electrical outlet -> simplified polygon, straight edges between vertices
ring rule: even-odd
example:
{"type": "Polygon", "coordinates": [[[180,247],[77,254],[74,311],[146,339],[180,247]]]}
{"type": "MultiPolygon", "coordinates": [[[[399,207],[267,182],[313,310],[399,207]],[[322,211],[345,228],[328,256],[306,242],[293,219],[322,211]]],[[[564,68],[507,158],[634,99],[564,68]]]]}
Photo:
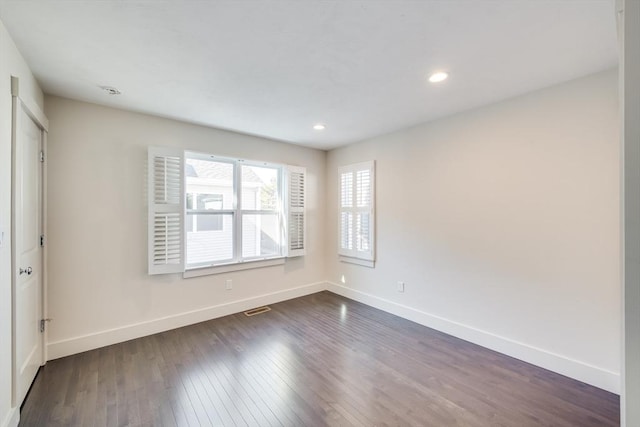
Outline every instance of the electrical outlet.
{"type": "Polygon", "coordinates": [[[398,281],[397,284],[397,291],[402,293],[403,292],[405,291],[405,286],[404,282],[400,281],[398,281]]]}
{"type": "Polygon", "coordinates": [[[227,279],[226,282],[226,290],[231,290],[233,287],[232,279],[227,279]]]}

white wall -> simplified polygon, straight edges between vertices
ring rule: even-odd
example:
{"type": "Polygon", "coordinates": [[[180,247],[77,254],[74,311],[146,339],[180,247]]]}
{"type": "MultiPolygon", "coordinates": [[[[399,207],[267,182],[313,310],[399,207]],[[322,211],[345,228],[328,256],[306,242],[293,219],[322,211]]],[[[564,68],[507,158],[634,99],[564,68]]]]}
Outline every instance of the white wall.
{"type": "Polygon", "coordinates": [[[620,209],[619,126],[616,70],[611,70],[451,117],[328,152],[328,199],[327,266],[332,290],[438,329],[612,391],[619,392],[620,352],[620,209]],[[337,262],[337,168],[342,165],[369,160],[376,160],[376,195],[377,261],[375,269],[337,262]],[[406,282],[406,292],[396,292],[396,281],[406,282]],[[347,283],[341,286],[342,275],[347,283]]]}
{"type": "Polygon", "coordinates": [[[262,304],[317,291],[325,287],[324,241],[326,152],[263,139],[55,97],[46,97],[45,110],[50,122],[48,145],[48,181],[49,317],[53,318],[49,332],[49,359],[246,309],[262,304]],[[307,167],[308,256],[289,260],[283,265],[225,274],[186,279],[180,275],[148,276],[147,268],[146,152],[149,145],[171,146],[217,154],[307,167]],[[225,291],[225,279],[233,279],[233,290],[225,291]]]}
{"type": "Polygon", "coordinates": [[[43,105],[43,97],[42,92],[28,67],[2,23],[0,21],[0,233],[4,233],[4,238],[0,247],[0,427],[17,421],[17,411],[11,407],[11,334],[12,325],[11,320],[11,243],[10,239],[11,223],[11,139],[12,103],[10,77],[15,76],[20,79],[20,95],[24,98],[31,98],[41,109],[43,105]]]}

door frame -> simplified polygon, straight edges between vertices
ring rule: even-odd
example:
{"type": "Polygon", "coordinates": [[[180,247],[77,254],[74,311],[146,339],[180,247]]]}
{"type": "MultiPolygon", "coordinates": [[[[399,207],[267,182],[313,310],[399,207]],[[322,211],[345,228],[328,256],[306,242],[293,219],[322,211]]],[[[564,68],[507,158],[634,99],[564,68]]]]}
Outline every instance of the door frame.
{"type": "MultiPolygon", "coordinates": [[[[22,108],[40,129],[42,133],[41,148],[46,160],[47,150],[47,139],[49,123],[47,118],[36,102],[28,98],[20,96],[20,82],[18,77],[11,76],[12,116],[12,141],[11,210],[11,266],[12,270],[11,281],[11,307],[12,313],[11,317],[12,327],[11,337],[12,359],[12,407],[20,406],[23,402],[18,402],[17,383],[16,340],[16,289],[17,281],[16,226],[16,170],[17,115],[22,108]]],[[[47,171],[46,162],[43,162],[41,169],[41,198],[40,202],[42,235],[47,236],[47,171]]],[[[48,273],[47,268],[48,254],[46,240],[42,252],[41,318],[45,320],[48,311],[47,302],[48,273]]],[[[47,362],[47,328],[41,335],[41,366],[47,362]]]]}

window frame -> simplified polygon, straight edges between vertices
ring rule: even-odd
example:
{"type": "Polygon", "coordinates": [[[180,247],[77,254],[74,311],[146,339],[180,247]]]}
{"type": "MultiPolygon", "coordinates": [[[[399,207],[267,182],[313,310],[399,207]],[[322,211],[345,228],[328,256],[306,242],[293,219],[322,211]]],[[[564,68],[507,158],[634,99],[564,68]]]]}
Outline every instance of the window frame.
{"type": "MultiPolygon", "coordinates": [[[[285,217],[286,207],[284,197],[284,172],[286,165],[274,163],[231,158],[199,152],[185,150],[184,155],[185,166],[189,159],[194,159],[227,163],[233,165],[232,202],[232,208],[217,210],[186,210],[186,199],[188,191],[188,185],[186,175],[184,192],[185,204],[185,218],[189,211],[194,214],[205,214],[232,215],[232,258],[212,262],[188,263],[188,252],[186,220],[184,230],[185,252],[185,277],[193,277],[201,274],[186,274],[195,270],[217,270],[223,267],[232,267],[262,261],[276,260],[281,259],[283,263],[286,255],[285,239],[286,235],[285,225],[285,217]],[[273,210],[243,209],[242,204],[242,166],[254,166],[275,169],[277,173],[277,209],[273,210]],[[277,215],[279,226],[279,253],[275,255],[243,257],[242,233],[243,219],[244,215],[273,215],[277,215]]],[[[203,274],[213,274],[212,271],[203,274]]],[[[227,271],[233,270],[223,269],[227,271]]]]}
{"type": "Polygon", "coordinates": [[[338,168],[338,256],[340,261],[374,268],[375,264],[375,163],[374,160],[345,165],[338,168]],[[369,247],[367,251],[357,249],[358,242],[357,221],[356,219],[358,214],[369,214],[368,237],[369,247]],[[358,173],[364,171],[368,171],[370,180],[369,185],[369,192],[368,196],[369,204],[365,206],[358,206],[358,173]],[[350,230],[352,243],[351,249],[342,247],[343,229],[343,213],[351,214],[350,230]],[[349,191],[350,206],[343,206],[343,200],[345,200],[344,188],[342,184],[343,174],[352,174],[349,191]]]}
{"type": "MultiPolygon", "coordinates": [[[[159,275],[180,273],[185,278],[224,273],[234,271],[265,267],[286,263],[286,259],[306,256],[307,239],[306,234],[306,167],[259,161],[251,161],[206,153],[177,147],[149,146],[147,150],[147,241],[147,271],[149,275],[159,275]],[[225,263],[205,263],[191,264],[188,270],[186,266],[187,226],[186,222],[187,180],[186,156],[208,160],[226,160],[232,163],[242,163],[248,166],[272,167],[280,170],[278,192],[279,211],[264,210],[270,214],[279,212],[280,222],[280,255],[265,257],[246,257],[239,262],[225,263]]],[[[238,191],[234,191],[234,202],[237,206],[238,191]]],[[[238,166],[234,171],[234,175],[241,172],[238,166]]],[[[239,185],[240,180],[234,180],[234,185],[239,185]]],[[[226,209],[222,211],[229,211],[236,209],[226,209]]],[[[228,215],[238,215],[232,212],[228,215]]],[[[242,247],[236,243],[236,248],[242,247]]],[[[243,212],[250,213],[250,209],[243,212]]],[[[236,226],[241,230],[241,225],[236,226]]]]}
{"type": "Polygon", "coordinates": [[[237,195],[238,205],[237,209],[239,218],[236,230],[237,232],[237,243],[238,251],[237,255],[240,263],[271,259],[284,257],[286,249],[285,246],[285,234],[284,223],[286,209],[284,197],[284,173],[285,165],[274,164],[266,162],[258,162],[254,161],[238,160],[237,177],[240,180],[237,195]],[[279,229],[279,240],[280,254],[269,256],[263,256],[243,257],[242,235],[244,218],[245,215],[272,215],[277,214],[279,229]],[[242,166],[252,166],[276,169],[277,173],[277,209],[273,210],[243,209],[242,204],[242,166]]]}

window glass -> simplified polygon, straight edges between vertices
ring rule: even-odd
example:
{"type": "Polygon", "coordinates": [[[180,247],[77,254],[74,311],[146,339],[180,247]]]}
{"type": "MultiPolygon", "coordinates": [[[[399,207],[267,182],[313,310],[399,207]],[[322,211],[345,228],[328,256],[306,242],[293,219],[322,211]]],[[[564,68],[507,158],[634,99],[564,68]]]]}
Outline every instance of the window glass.
{"type": "Polygon", "coordinates": [[[280,167],[246,164],[240,161],[228,160],[201,155],[187,156],[186,163],[186,253],[187,265],[192,267],[239,262],[249,259],[279,256],[283,253],[282,237],[284,233],[283,204],[280,167]]]}
{"type": "Polygon", "coordinates": [[[279,215],[275,214],[244,214],[242,222],[242,256],[246,258],[257,257],[265,257],[278,255],[280,253],[281,241],[281,230],[279,222],[279,215]]]}
{"type": "Polygon", "coordinates": [[[234,175],[234,163],[209,160],[186,158],[186,191],[187,195],[186,204],[187,210],[228,210],[233,209],[234,175]]]}
{"type": "Polygon", "coordinates": [[[187,192],[187,210],[222,210],[224,198],[223,194],[205,194],[191,193],[187,192]]]}
{"type": "Polygon", "coordinates": [[[242,193],[242,199],[241,208],[244,210],[278,210],[278,196],[279,192],[278,183],[278,169],[271,167],[265,167],[246,165],[241,165],[242,193]]]}
{"type": "Polygon", "coordinates": [[[196,214],[194,215],[187,215],[187,265],[202,264],[209,264],[219,262],[228,261],[233,259],[233,214],[208,214],[200,215],[196,214]]]}

